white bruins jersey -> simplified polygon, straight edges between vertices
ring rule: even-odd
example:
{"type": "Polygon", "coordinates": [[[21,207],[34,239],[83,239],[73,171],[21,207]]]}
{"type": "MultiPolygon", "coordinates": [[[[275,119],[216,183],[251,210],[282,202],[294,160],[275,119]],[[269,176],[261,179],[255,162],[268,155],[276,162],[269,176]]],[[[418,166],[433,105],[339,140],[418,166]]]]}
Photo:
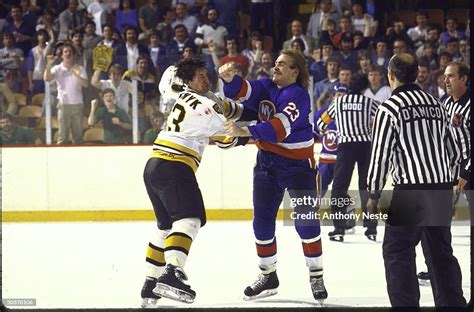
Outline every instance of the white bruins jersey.
{"type": "Polygon", "coordinates": [[[205,148],[209,143],[210,138],[218,142],[220,147],[230,147],[236,144],[236,138],[225,137],[223,124],[229,119],[235,119],[239,118],[242,111],[242,106],[234,102],[226,100],[222,100],[211,92],[203,96],[184,86],[185,90],[180,92],[177,97],[176,102],[172,108],[167,120],[167,129],[160,132],[158,136],[154,142],[152,156],[172,161],[177,161],[182,162],[190,166],[195,173],[200,163],[201,158],[205,148]]]}

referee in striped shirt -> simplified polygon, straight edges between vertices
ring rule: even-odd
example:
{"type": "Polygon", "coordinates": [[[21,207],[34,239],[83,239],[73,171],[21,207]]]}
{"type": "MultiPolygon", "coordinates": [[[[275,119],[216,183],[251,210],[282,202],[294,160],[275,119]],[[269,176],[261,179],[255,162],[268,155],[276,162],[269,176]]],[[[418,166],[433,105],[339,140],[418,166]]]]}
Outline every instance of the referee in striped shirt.
{"type": "MultiPolygon", "coordinates": [[[[340,205],[341,199],[349,198],[348,191],[355,164],[357,163],[358,169],[358,182],[360,197],[361,207],[364,212],[367,212],[366,207],[368,198],[367,189],[367,175],[370,156],[371,137],[370,134],[370,126],[377,110],[379,102],[360,94],[368,87],[368,78],[364,75],[354,75],[351,80],[350,85],[350,93],[339,97],[334,100],[329,107],[327,112],[323,113],[316,123],[321,131],[325,131],[330,123],[336,119],[337,129],[338,151],[331,197],[338,200],[331,201],[334,203],[331,207],[335,217],[333,218],[335,229],[329,233],[330,240],[343,242],[345,230],[354,225],[346,223],[345,219],[337,217],[336,213],[346,213],[347,206],[340,205]]],[[[365,233],[368,239],[375,241],[377,221],[371,220],[364,218],[364,227],[368,227],[365,233]]],[[[348,88],[341,84],[337,84],[334,90],[337,92],[348,88]]]]}
{"type": "MultiPolygon", "coordinates": [[[[470,74],[470,69],[465,63],[459,62],[453,62],[448,64],[444,76],[447,94],[450,96],[444,102],[444,106],[449,113],[450,123],[454,130],[455,141],[460,153],[460,164],[456,167],[455,174],[455,179],[457,183],[457,191],[460,192],[471,189],[470,180],[470,96],[469,92],[470,74]]],[[[469,190],[466,194],[468,198],[471,218],[471,225],[473,225],[474,215],[473,205],[469,190]]]]}
{"type": "Polygon", "coordinates": [[[416,59],[410,54],[404,53],[392,56],[388,68],[388,80],[393,91],[391,97],[379,106],[374,124],[371,157],[368,178],[370,197],[367,207],[370,214],[377,212],[377,200],[386,181],[387,174],[390,169],[394,183],[394,190],[389,209],[383,244],[383,254],[388,294],[392,307],[419,307],[420,292],[416,274],[415,249],[423,232],[432,257],[426,259],[429,271],[432,277],[432,286],[436,306],[464,306],[466,302],[462,295],[460,267],[452,252],[450,227],[452,204],[452,185],[451,166],[457,158],[447,114],[436,98],[420,89],[414,82],[417,76],[418,66],[416,59]]]}

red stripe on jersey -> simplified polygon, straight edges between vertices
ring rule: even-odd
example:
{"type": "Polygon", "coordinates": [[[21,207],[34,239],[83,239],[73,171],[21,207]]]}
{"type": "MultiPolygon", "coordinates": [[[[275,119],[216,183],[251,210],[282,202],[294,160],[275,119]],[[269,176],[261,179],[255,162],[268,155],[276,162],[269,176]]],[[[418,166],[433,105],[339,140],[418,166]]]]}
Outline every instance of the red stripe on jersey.
{"type": "Polygon", "coordinates": [[[272,152],[288,158],[295,159],[303,160],[304,159],[308,159],[314,157],[313,145],[307,147],[296,149],[287,149],[277,145],[261,140],[257,140],[255,143],[259,149],[272,152]]]}
{"type": "Polygon", "coordinates": [[[283,140],[286,136],[286,131],[281,120],[277,118],[271,118],[268,122],[270,123],[274,130],[276,134],[277,142],[279,143],[283,141],[283,140]]]}
{"type": "Polygon", "coordinates": [[[242,79],[242,85],[240,90],[237,95],[232,99],[237,100],[243,97],[247,94],[248,88],[248,87],[247,83],[245,79],[242,79]]]}
{"type": "Polygon", "coordinates": [[[305,256],[318,255],[322,253],[322,247],[321,240],[318,240],[318,241],[310,243],[302,243],[304,254],[305,256]]]}
{"type": "Polygon", "coordinates": [[[260,257],[265,257],[274,255],[277,251],[277,246],[275,241],[269,245],[262,245],[256,244],[257,255],[260,257]]]}
{"type": "Polygon", "coordinates": [[[335,164],[336,163],[336,159],[329,159],[319,158],[319,163],[335,164]]]}

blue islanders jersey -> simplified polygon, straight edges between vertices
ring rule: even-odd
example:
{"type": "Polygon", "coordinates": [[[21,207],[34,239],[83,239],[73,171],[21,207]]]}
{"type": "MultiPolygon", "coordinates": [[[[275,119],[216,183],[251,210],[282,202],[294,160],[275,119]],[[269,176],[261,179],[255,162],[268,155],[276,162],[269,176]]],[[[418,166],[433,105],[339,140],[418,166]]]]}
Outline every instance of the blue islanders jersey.
{"type": "Polygon", "coordinates": [[[336,163],[337,147],[337,128],[335,120],[330,123],[327,128],[325,132],[321,133],[321,131],[317,125],[317,121],[325,111],[327,111],[329,104],[327,104],[314,114],[314,131],[315,137],[319,138],[322,146],[320,154],[319,163],[336,163]]]}
{"type": "Polygon", "coordinates": [[[229,83],[224,83],[224,95],[238,101],[243,104],[244,108],[240,120],[245,120],[247,116],[258,114],[258,124],[248,127],[253,139],[259,149],[272,152],[291,159],[309,159],[314,161],[313,147],[314,143],[312,128],[309,118],[310,109],[310,98],[306,90],[298,84],[292,84],[280,89],[271,79],[264,79],[248,81],[238,76],[234,76],[233,80],[229,83]]]}

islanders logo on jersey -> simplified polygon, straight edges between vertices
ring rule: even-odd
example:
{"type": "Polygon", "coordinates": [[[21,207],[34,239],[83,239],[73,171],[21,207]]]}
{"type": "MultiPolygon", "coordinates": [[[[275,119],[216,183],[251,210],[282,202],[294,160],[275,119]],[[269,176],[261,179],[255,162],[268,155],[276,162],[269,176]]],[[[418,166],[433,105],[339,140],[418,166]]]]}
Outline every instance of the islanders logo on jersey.
{"type": "Polygon", "coordinates": [[[262,121],[266,121],[273,117],[274,116],[276,112],[276,108],[274,104],[270,101],[266,100],[264,100],[260,102],[258,111],[259,119],[262,121]]]}
{"type": "Polygon", "coordinates": [[[337,151],[337,132],[334,130],[327,130],[327,131],[323,137],[322,140],[322,144],[324,148],[325,149],[329,152],[333,152],[337,151]]]}

